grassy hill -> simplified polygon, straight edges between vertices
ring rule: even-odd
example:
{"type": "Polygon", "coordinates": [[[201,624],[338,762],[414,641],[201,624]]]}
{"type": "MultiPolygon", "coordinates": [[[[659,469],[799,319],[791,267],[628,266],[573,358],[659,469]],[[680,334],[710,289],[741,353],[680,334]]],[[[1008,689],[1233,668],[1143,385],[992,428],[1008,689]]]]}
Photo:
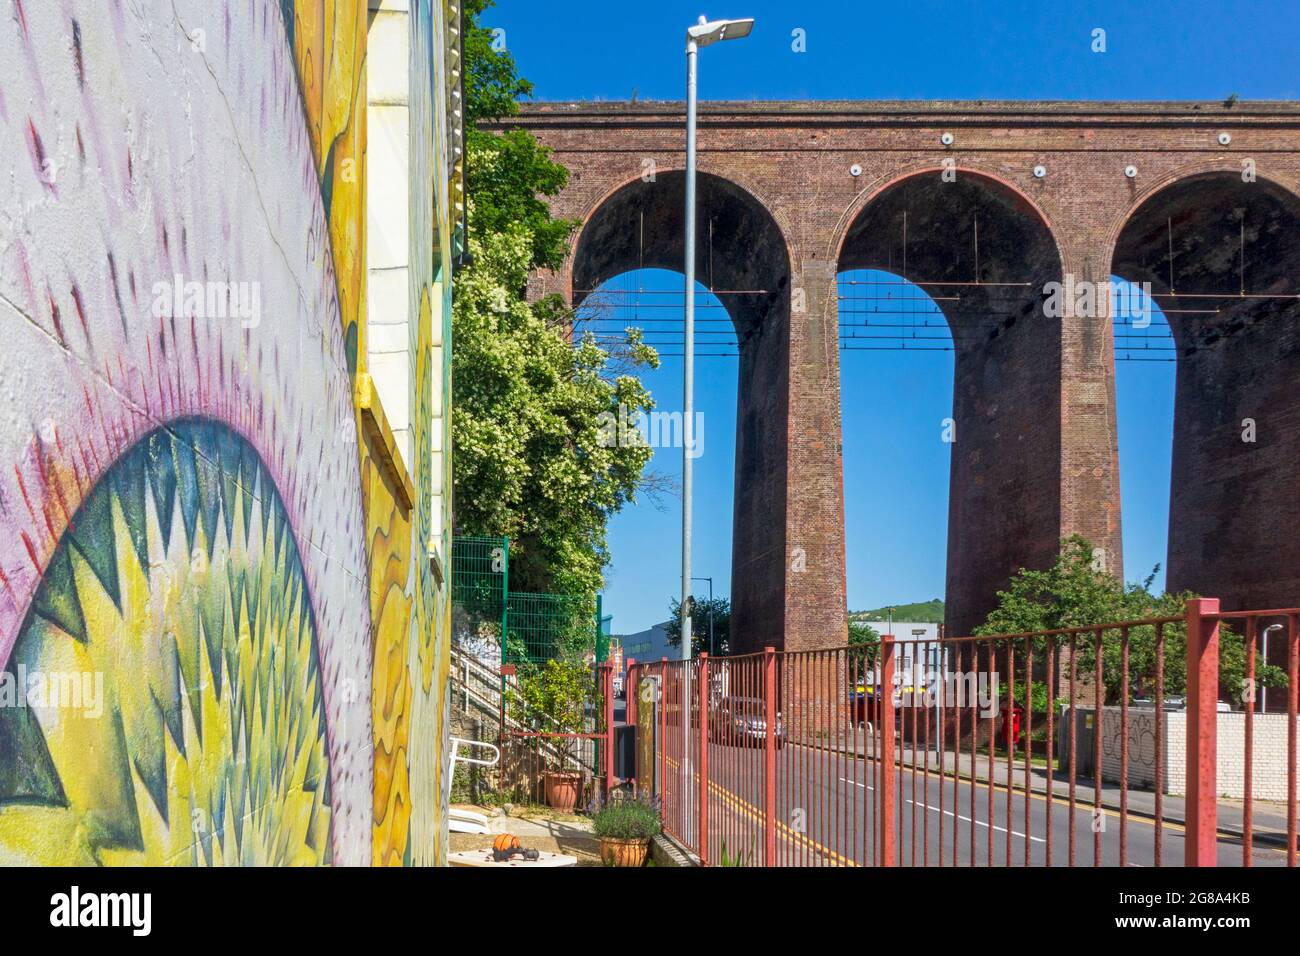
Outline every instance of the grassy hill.
{"type": "MultiPolygon", "coordinates": [[[[942,623],[944,619],[944,602],[937,598],[930,601],[896,605],[893,608],[893,620],[921,623],[942,623]]],[[[884,621],[888,619],[888,607],[871,610],[851,611],[849,615],[851,620],[872,621],[884,621]]]]}

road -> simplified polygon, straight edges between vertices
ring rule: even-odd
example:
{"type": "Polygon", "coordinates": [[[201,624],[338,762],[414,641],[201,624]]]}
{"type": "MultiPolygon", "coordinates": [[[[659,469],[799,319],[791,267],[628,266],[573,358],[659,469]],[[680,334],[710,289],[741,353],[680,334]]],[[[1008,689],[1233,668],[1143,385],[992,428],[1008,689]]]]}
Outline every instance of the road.
{"type": "MultiPolygon", "coordinates": [[[[1025,793],[977,782],[943,780],[933,768],[927,781],[919,766],[914,775],[909,767],[896,768],[901,791],[896,798],[899,830],[895,846],[898,865],[941,865],[976,865],[1006,866],[1008,843],[1013,866],[1029,865],[1048,866],[1049,805],[1045,795],[1025,793]],[[1007,799],[1013,812],[1008,826],[1007,799]]],[[[778,865],[872,865],[881,851],[877,834],[867,825],[877,814],[879,763],[828,749],[790,744],[778,752],[776,782],[778,815],[776,858],[778,865]]],[[[712,743],[709,747],[709,834],[715,857],[725,844],[727,854],[753,866],[763,861],[763,748],[712,743]]],[[[1118,812],[1104,809],[1098,814],[1095,834],[1093,806],[1079,802],[1072,819],[1067,800],[1053,799],[1050,809],[1051,866],[1069,866],[1071,830],[1074,836],[1076,865],[1093,866],[1095,838],[1103,867],[1121,865],[1121,832],[1126,828],[1126,866],[1155,865],[1155,821],[1130,814],[1125,828],[1118,812]]],[[[1184,829],[1180,824],[1164,823],[1161,854],[1166,867],[1183,864],[1184,829]]],[[[1221,867],[1242,865],[1241,842],[1220,834],[1218,860],[1221,867]]],[[[1282,849],[1256,846],[1252,855],[1253,865],[1286,865],[1282,849]]],[[[669,761],[667,804],[670,818],[679,782],[675,761],[669,761]]],[[[692,807],[700,776],[691,768],[692,807]]],[[[694,833],[693,810],[688,832],[694,833]]]]}

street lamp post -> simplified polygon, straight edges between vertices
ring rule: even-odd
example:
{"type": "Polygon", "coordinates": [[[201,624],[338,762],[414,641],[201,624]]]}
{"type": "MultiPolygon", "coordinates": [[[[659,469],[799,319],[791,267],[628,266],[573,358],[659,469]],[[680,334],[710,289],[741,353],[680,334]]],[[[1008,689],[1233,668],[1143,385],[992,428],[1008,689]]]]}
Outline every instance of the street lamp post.
{"type": "Polygon", "coordinates": [[[709,652],[710,656],[714,656],[716,652],[714,644],[714,616],[713,593],[713,581],[712,577],[695,576],[691,580],[707,581],[709,585],[709,652]]]}
{"type": "MultiPolygon", "coordinates": [[[[696,193],[697,55],[699,48],[716,42],[747,37],[753,28],[753,19],[709,21],[701,15],[698,23],[688,28],[686,36],[687,84],[687,130],[685,184],[685,270],[683,475],[682,554],[680,611],[681,615],[682,661],[689,661],[692,654],[692,634],[690,589],[691,579],[692,475],[694,353],[696,193]]],[[[690,780],[688,765],[691,721],[683,717],[682,757],[683,779],[690,780]]],[[[683,677],[682,715],[689,715],[690,687],[690,668],[684,668],[683,677]]],[[[701,834],[701,845],[705,844],[708,835],[701,834]]]]}
{"type": "MultiPolygon", "coordinates": [[[[694,408],[694,347],[696,236],[697,55],[700,47],[726,40],[741,39],[749,35],[754,25],[753,19],[709,21],[702,15],[697,24],[688,28],[686,37],[687,83],[687,121],[685,187],[685,295],[683,375],[684,381],[682,562],[681,575],[681,633],[688,637],[692,634],[690,601],[693,464],[691,456],[694,408]]],[[[689,660],[691,656],[690,640],[683,639],[682,660],[689,660]]]]}

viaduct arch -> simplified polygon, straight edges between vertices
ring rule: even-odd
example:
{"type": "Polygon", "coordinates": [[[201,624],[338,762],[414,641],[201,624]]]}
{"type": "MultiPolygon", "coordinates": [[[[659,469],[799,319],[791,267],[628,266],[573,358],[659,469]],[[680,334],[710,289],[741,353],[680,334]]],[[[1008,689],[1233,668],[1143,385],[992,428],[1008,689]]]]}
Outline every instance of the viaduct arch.
{"type": "Polygon", "coordinates": [[[1146,284],[1167,316],[1177,349],[1167,588],[1220,596],[1229,608],[1290,607],[1300,596],[1300,541],[1292,530],[1300,526],[1300,324],[1300,196],[1272,180],[1243,181],[1240,170],[1202,172],[1175,179],[1145,198],[1124,223],[1114,247],[1113,272],[1146,284]]]}
{"type": "MultiPolygon", "coordinates": [[[[849,102],[703,103],[699,131],[700,193],[727,208],[747,239],[720,258],[715,227],[714,281],[721,265],[776,296],[728,305],[739,335],[759,333],[742,355],[733,576],[735,650],[821,647],[843,639],[846,627],[836,275],[843,269],[898,265],[890,251],[903,209],[908,213],[908,272],[932,295],[938,282],[980,280],[944,309],[957,349],[948,552],[947,633],[967,633],[981,621],[1014,568],[1048,564],[1061,537],[1075,532],[1091,540],[1109,569],[1122,575],[1113,344],[1108,300],[1088,310],[1067,299],[1063,316],[1045,317],[1042,285],[1059,277],[1105,285],[1112,273],[1151,284],[1162,309],[1177,309],[1189,292],[1224,295],[1241,289],[1238,261],[1244,245],[1250,297],[1222,301],[1209,322],[1171,321],[1179,353],[1168,584],[1219,596],[1227,608],[1300,604],[1300,543],[1286,540],[1300,508],[1300,366],[1296,365],[1298,300],[1254,298],[1299,292],[1300,103],[849,102]],[[1242,418],[1256,418],[1258,441],[1241,442],[1242,418]],[[1167,287],[1169,236],[1174,231],[1175,286],[1167,287]],[[978,273],[972,234],[977,213],[981,237],[978,273]],[[1224,236],[1234,230],[1236,257],[1224,254],[1224,236]]],[[[569,186],[551,202],[556,214],[583,222],[564,269],[532,277],[531,294],[559,293],[571,302],[628,263],[617,224],[653,193],[636,185],[647,168],[655,168],[664,240],[645,263],[680,268],[680,178],[685,153],[682,103],[540,103],[496,126],[530,129],[571,171],[569,186]]]]}

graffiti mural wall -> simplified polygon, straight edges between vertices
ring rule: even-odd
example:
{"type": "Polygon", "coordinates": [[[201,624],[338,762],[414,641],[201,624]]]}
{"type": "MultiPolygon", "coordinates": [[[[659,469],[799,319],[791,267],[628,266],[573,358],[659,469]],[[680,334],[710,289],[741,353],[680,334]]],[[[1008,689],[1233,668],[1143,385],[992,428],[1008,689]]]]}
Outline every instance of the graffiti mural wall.
{"type": "Polygon", "coordinates": [[[364,427],[356,393],[365,371],[365,0],[41,0],[7,0],[0,22],[0,141],[11,172],[0,184],[0,390],[0,863],[179,864],[437,862],[441,857],[444,668],[440,595],[429,575],[420,505],[429,486],[417,467],[412,512],[398,506],[364,427]]]}

